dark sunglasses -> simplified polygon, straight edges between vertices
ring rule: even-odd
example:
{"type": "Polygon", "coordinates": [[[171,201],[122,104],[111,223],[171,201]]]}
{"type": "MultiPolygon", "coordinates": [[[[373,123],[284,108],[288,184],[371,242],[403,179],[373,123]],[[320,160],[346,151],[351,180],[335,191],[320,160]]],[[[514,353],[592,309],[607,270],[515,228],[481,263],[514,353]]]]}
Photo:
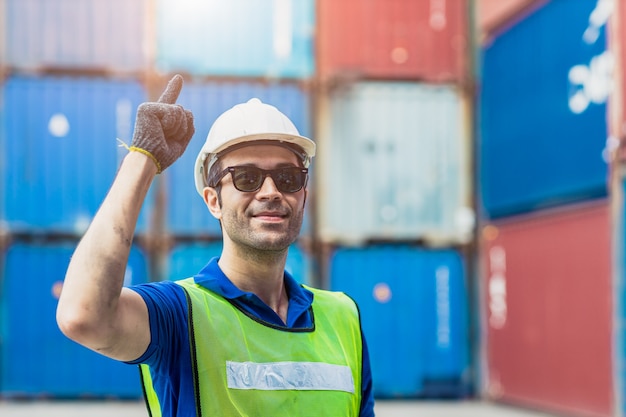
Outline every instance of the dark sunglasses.
{"type": "Polygon", "coordinates": [[[294,166],[279,168],[271,170],[266,170],[253,166],[231,166],[223,170],[214,180],[209,186],[214,187],[229,173],[231,173],[234,187],[241,192],[254,192],[260,189],[266,177],[269,175],[272,179],[278,190],[283,193],[294,193],[302,189],[306,184],[308,176],[308,169],[294,166]]]}

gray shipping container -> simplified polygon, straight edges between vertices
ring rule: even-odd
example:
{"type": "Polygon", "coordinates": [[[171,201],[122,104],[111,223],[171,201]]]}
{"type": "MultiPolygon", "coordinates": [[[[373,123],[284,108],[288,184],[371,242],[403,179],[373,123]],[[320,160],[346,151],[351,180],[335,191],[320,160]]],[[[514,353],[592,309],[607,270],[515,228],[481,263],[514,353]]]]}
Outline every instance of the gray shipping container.
{"type": "Polygon", "coordinates": [[[320,109],[317,165],[319,225],[320,236],[324,241],[345,244],[358,244],[371,240],[422,240],[437,244],[466,243],[471,236],[474,222],[474,212],[470,207],[471,184],[469,131],[466,102],[455,86],[399,82],[361,82],[336,88],[320,100],[320,109]]]}
{"type": "Polygon", "coordinates": [[[0,33],[0,42],[5,36],[6,50],[0,57],[6,65],[17,68],[34,69],[43,67],[94,68],[121,71],[138,71],[146,68],[149,61],[147,45],[145,41],[146,30],[147,2],[143,0],[106,0],[1,0],[0,5],[0,33]]]}

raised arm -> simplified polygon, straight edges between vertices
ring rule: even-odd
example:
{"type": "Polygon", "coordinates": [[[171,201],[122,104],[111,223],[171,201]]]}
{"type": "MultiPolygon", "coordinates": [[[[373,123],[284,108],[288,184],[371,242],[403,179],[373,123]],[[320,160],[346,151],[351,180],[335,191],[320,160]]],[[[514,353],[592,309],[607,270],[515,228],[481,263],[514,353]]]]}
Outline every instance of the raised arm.
{"type": "Polygon", "coordinates": [[[105,199],[75,251],[68,268],[57,309],[57,322],[63,333],[71,339],[104,355],[120,360],[134,360],[143,354],[150,341],[150,333],[147,308],[141,297],[133,291],[123,287],[123,281],[137,220],[144,200],[155,175],[168,167],[184,152],[194,132],[192,113],[175,104],[182,87],[183,78],[176,74],[157,103],[143,103],[138,109],[132,144],[105,199]]]}

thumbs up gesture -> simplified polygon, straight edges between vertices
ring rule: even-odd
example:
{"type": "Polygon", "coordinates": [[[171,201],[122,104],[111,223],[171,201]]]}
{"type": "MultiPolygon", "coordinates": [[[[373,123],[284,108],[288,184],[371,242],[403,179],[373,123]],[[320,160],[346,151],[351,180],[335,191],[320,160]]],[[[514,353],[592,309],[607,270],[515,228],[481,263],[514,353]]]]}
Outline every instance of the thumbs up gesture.
{"type": "Polygon", "coordinates": [[[175,75],[169,82],[165,90],[157,102],[151,102],[143,103],[138,107],[133,138],[129,150],[140,152],[150,157],[156,164],[158,173],[163,171],[182,155],[195,131],[193,120],[193,114],[179,105],[175,104],[183,85],[183,78],[179,75],[175,75]]]}

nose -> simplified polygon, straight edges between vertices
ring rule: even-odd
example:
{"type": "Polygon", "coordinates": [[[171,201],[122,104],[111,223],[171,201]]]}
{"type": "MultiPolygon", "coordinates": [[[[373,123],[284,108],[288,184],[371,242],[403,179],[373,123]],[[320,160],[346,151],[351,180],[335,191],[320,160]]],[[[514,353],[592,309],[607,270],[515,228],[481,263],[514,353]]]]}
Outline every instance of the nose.
{"type": "Polygon", "coordinates": [[[256,195],[258,199],[267,200],[273,200],[282,198],[282,193],[279,191],[270,175],[266,174],[262,184],[256,195]]]}

